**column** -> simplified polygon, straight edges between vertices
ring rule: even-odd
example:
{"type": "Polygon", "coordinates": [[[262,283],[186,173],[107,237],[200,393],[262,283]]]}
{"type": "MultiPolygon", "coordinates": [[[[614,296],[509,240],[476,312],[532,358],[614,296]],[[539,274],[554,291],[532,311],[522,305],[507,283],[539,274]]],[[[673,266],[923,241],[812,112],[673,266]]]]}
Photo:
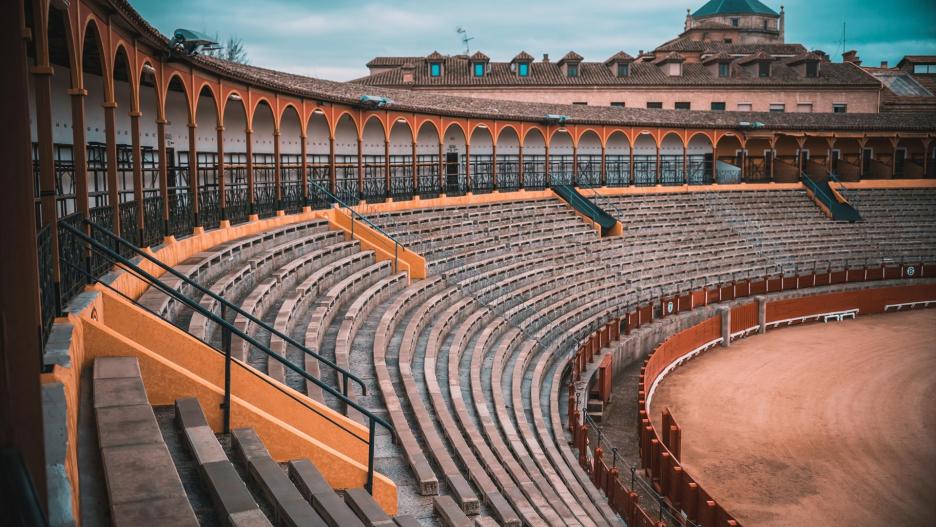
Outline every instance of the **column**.
{"type": "Polygon", "coordinates": [[[577,158],[577,144],[573,143],[573,161],[572,186],[578,186],[578,180],[579,170],[577,158]]]}
{"type": "Polygon", "coordinates": [[[219,194],[218,198],[220,218],[222,221],[228,219],[227,212],[227,203],[225,174],[224,143],[224,127],[220,125],[216,129],[217,156],[218,190],[219,194]]]}
{"type": "Polygon", "coordinates": [[[411,145],[411,154],[412,176],[412,189],[414,195],[418,195],[419,191],[418,178],[417,146],[415,138],[411,145]]]}
{"type": "Polygon", "coordinates": [[[523,144],[518,139],[518,161],[519,165],[518,170],[518,187],[521,189],[525,188],[524,185],[524,163],[523,144]]]}
{"type": "MultiPolygon", "coordinates": [[[[635,168],[634,164],[635,158],[635,147],[632,143],[629,147],[629,163],[627,179],[627,183],[631,185],[636,185],[635,168]]],[[[636,141],[633,142],[636,143],[636,141]]]]}
{"type": "Polygon", "coordinates": [[[307,164],[307,136],[302,125],[302,132],[300,135],[300,155],[301,157],[300,162],[301,166],[300,171],[300,180],[301,182],[303,206],[307,206],[309,203],[307,164]]]}
{"type": "Polygon", "coordinates": [[[683,158],[682,162],[683,166],[684,182],[688,186],[690,182],[689,178],[688,159],[688,145],[684,143],[683,147],[683,158]]]}
{"type": "Polygon", "coordinates": [[[252,130],[248,128],[245,130],[246,152],[246,164],[248,195],[248,213],[251,217],[257,213],[255,202],[255,182],[253,166],[252,130]]]}
{"type": "MultiPolygon", "coordinates": [[[[3,52],[0,56],[0,70],[5,71],[3,113],[4,137],[0,144],[0,157],[4,164],[4,186],[0,201],[5,219],[16,220],[5,222],[3,240],[6,248],[17,253],[0,259],[0,318],[3,322],[0,349],[0,419],[0,444],[19,449],[35,487],[37,498],[47,511],[46,462],[43,441],[42,393],[39,379],[42,348],[39,333],[41,322],[40,312],[38,264],[29,120],[26,40],[21,29],[24,2],[2,2],[0,6],[0,26],[3,52]]],[[[34,35],[45,36],[45,27],[33,29],[34,35]]]]}
{"type": "Polygon", "coordinates": [[[656,184],[658,185],[662,184],[662,177],[661,154],[661,146],[658,142],[656,145],[656,163],[655,167],[656,175],[656,184]]]}
{"type": "Polygon", "coordinates": [[[168,185],[168,156],[165,139],[165,119],[157,119],[157,144],[159,163],[159,174],[160,196],[162,207],[163,237],[168,237],[170,233],[169,213],[170,209],[168,185]]]}
{"type": "Polygon", "coordinates": [[[471,164],[470,143],[466,141],[465,148],[465,164],[466,190],[469,194],[472,190],[471,179],[471,164]]]}
{"type": "Polygon", "coordinates": [[[775,181],[776,151],[776,144],[777,138],[775,134],[770,140],[770,164],[769,179],[771,183],[775,181]]]}
{"type": "Polygon", "coordinates": [[[333,195],[337,195],[336,170],[335,140],[334,136],[329,136],[329,190],[333,195]]]}
{"type": "Polygon", "coordinates": [[[68,94],[71,95],[73,142],[73,162],[75,174],[76,200],[78,210],[84,220],[90,217],[89,208],[87,171],[87,152],[86,145],[84,99],[88,92],[83,89],[71,89],[68,94]]]}
{"type": "Polygon", "coordinates": [[[550,187],[550,182],[551,177],[550,173],[549,148],[548,142],[544,147],[544,175],[545,185],[547,188],[550,187]]]}
{"type": "Polygon", "coordinates": [[[747,155],[746,144],[742,145],[741,152],[741,182],[746,182],[747,176],[747,155]]]}
{"type": "Polygon", "coordinates": [[[275,198],[275,211],[283,211],[282,198],[282,179],[281,170],[280,147],[280,131],[277,127],[274,131],[274,176],[275,198]]]}
{"type": "MultiPolygon", "coordinates": [[[[142,114],[138,111],[134,111],[129,114],[131,121],[131,136],[133,171],[134,199],[136,203],[136,230],[138,234],[137,240],[137,244],[142,246],[144,238],[145,207],[144,203],[143,188],[142,159],[139,121],[142,114]]],[[[130,226],[125,226],[125,233],[131,233],[130,226]]]]}
{"type": "Polygon", "coordinates": [[[391,176],[390,153],[390,142],[389,138],[385,138],[384,159],[385,197],[390,198],[392,194],[391,191],[391,176]]]}
{"type": "Polygon", "coordinates": [[[118,162],[117,158],[116,139],[116,110],[117,104],[114,102],[105,102],[103,106],[105,111],[105,127],[107,170],[108,197],[112,215],[112,231],[119,236],[123,235],[120,223],[120,202],[118,185],[117,180],[117,166],[118,162]]]}
{"type": "Polygon", "coordinates": [[[498,188],[497,181],[497,152],[496,143],[493,139],[493,134],[492,136],[492,166],[491,170],[492,178],[492,188],[495,192],[498,188]]]}
{"type": "MultiPolygon", "coordinates": [[[[37,229],[42,226],[51,225],[50,231],[53,273],[56,291],[60,290],[61,277],[60,272],[58,231],[56,227],[57,211],[57,190],[55,168],[54,164],[51,98],[52,89],[51,84],[53,71],[51,66],[34,66],[31,71],[36,103],[36,122],[39,163],[39,194],[41,202],[41,217],[42,225],[36,225],[37,229]]],[[[59,299],[59,293],[55,293],[55,300],[58,305],[59,299]]],[[[56,305],[56,312],[61,311],[61,306],[56,305]]]]}
{"type": "Polygon", "coordinates": [[[444,184],[446,175],[445,171],[446,167],[444,152],[444,145],[441,138],[438,147],[439,169],[438,173],[439,185],[439,192],[444,195],[446,191],[445,185],[444,184]]]}
{"type": "Polygon", "coordinates": [[[604,143],[601,145],[600,178],[599,185],[603,187],[607,185],[606,162],[606,147],[604,143]]]}
{"type": "MultiPolygon", "coordinates": [[[[359,198],[364,195],[364,178],[363,155],[362,148],[363,150],[362,140],[359,136],[357,139],[357,169],[358,191],[359,198]]],[[[356,205],[356,203],[350,203],[350,205],[356,205]]]]}
{"type": "Polygon", "coordinates": [[[191,204],[195,227],[202,227],[202,220],[200,212],[200,187],[198,169],[196,135],[197,129],[195,123],[188,123],[188,141],[189,145],[188,158],[189,182],[189,189],[191,197],[191,204]]]}
{"type": "Polygon", "coordinates": [[[922,141],[924,154],[923,159],[923,170],[924,178],[927,178],[929,175],[929,171],[930,149],[931,139],[927,138],[922,141]]]}

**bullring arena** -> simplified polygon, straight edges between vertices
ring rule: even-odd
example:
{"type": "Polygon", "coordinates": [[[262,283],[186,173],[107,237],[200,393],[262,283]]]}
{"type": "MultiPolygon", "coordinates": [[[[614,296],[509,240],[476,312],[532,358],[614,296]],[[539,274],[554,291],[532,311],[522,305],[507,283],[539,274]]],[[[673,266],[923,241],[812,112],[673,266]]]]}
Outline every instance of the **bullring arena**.
{"type": "Polygon", "coordinates": [[[932,403],[936,390],[936,317],[933,312],[908,312],[879,315],[833,323],[793,327],[739,341],[728,348],[716,348],[674,371],[656,390],[650,407],[653,424],[659,427],[663,409],[667,407],[681,428],[683,444],[681,463],[745,525],[929,525],[936,510],[936,480],[931,472],[936,463],[936,450],[930,437],[936,418],[936,408],[932,403]]]}
{"type": "MultiPolygon", "coordinates": [[[[6,525],[315,526],[535,526],[724,527],[743,525],[933,525],[936,370],[936,112],[890,100],[867,111],[710,111],[519,102],[316,79],[199,54],[191,32],[165,37],[125,0],[7,1],[0,10],[5,61],[25,78],[11,78],[4,156],[4,242],[16,250],[0,260],[1,337],[0,430],[6,525]]],[[[774,81],[831,84],[870,72],[782,43],[762,48],[721,41],[715,47],[746,53],[694,57],[685,70],[743,86],[774,81]]],[[[630,71],[682,78],[682,54],[628,56],[622,52],[606,63],[583,63],[582,69],[621,79],[630,71]]],[[[739,5],[769,19],[753,31],[776,33],[781,14],[749,0],[705,6],[739,5]]],[[[884,85],[865,78],[858,87],[882,98],[884,85]]],[[[577,73],[576,54],[560,66],[577,73]]]]}

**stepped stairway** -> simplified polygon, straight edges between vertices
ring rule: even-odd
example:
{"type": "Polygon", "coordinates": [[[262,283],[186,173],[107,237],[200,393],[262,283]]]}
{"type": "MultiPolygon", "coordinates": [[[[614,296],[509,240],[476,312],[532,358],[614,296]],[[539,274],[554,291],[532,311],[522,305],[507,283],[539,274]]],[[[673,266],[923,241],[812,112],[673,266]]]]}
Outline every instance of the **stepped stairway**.
{"type": "MultiPolygon", "coordinates": [[[[369,217],[374,225],[426,258],[430,277],[412,283],[368,252],[316,222],[264,234],[259,242],[242,238],[212,249],[176,267],[244,309],[264,325],[225,311],[226,320],[245,331],[260,347],[243,339],[233,348],[256,369],[364,423],[364,411],[392,422],[396,435],[376,433],[374,467],[398,484],[398,525],[484,525],[621,525],[570,450],[564,420],[564,367],[572,351],[598,327],[641,304],[674,292],[768,275],[792,274],[811,265],[847,265],[850,258],[924,256],[936,246],[936,196],[916,199],[894,194],[878,206],[863,195],[868,221],[854,224],[823,221],[819,211],[805,200],[805,191],[749,191],[668,195],[652,194],[594,198],[597,206],[613,210],[628,226],[628,237],[603,238],[558,198],[381,213],[369,217]],[[353,376],[345,401],[305,375],[340,389],[346,381],[338,369],[310,359],[304,349],[314,350],[353,376]],[[904,218],[892,211],[885,222],[875,212],[903,199],[911,222],[889,246],[883,241],[904,218]],[[265,347],[305,367],[302,375],[257,350],[265,347]]],[[[264,517],[275,522],[286,507],[267,492],[292,475],[291,465],[275,469],[247,431],[217,438],[226,458],[264,517]],[[254,482],[262,470],[272,482],[254,482]]],[[[223,339],[220,325],[153,290],[141,298],[169,319],[214,344],[223,339]]],[[[176,464],[196,517],[222,518],[209,492],[193,498],[185,472],[201,477],[194,461],[176,464]]],[[[155,409],[163,430],[185,430],[176,425],[192,402],[155,409]]],[[[223,313],[215,298],[200,294],[200,305],[217,318],[223,313]]],[[[297,492],[325,522],[326,515],[299,485],[297,492]]],[[[168,444],[186,445],[182,434],[172,441],[168,444]]],[[[295,492],[279,501],[295,503],[295,492]]]]}
{"type": "Polygon", "coordinates": [[[618,225],[617,220],[612,216],[592,201],[584,196],[572,185],[553,185],[552,190],[560,197],[576,210],[599,225],[603,236],[611,234],[618,225]]]}
{"type": "Polygon", "coordinates": [[[827,211],[831,219],[835,221],[845,221],[852,222],[862,221],[862,217],[858,211],[846,198],[842,192],[845,189],[838,189],[831,186],[829,178],[813,178],[806,174],[803,174],[802,178],[810,196],[819,206],[827,211]]]}

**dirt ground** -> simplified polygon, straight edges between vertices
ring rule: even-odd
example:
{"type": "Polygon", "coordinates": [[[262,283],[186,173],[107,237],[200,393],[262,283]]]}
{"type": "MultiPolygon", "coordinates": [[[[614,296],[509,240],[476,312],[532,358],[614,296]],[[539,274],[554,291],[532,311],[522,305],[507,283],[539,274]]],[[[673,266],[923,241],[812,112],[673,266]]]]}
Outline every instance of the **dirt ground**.
{"type": "Polygon", "coordinates": [[[728,348],[716,348],[673,372],[661,384],[652,401],[652,421],[659,428],[663,407],[669,407],[683,430],[682,461],[688,473],[745,526],[936,526],[936,309],[865,317],[856,320],[787,328],[735,342],[728,348]]]}

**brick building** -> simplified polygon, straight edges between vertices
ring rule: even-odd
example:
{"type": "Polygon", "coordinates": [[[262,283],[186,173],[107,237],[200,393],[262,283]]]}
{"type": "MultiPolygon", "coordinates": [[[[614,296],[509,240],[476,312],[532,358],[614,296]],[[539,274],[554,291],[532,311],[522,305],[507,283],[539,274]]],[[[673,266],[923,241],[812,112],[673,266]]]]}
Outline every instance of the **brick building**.
{"type": "Polygon", "coordinates": [[[871,113],[909,108],[873,74],[850,55],[841,62],[832,62],[825,52],[809,49],[802,44],[785,42],[785,15],[782,8],[778,12],[756,0],[711,0],[693,13],[687,13],[683,33],[648,52],[640,51],[635,58],[622,50],[603,61],[588,61],[574,51],[553,62],[545,54],[540,61],[523,51],[507,62],[492,61],[485,53],[445,56],[437,52],[424,57],[376,57],[367,64],[371,74],[354,82],[366,85],[409,89],[444,94],[532,102],[682,110],[829,113],[834,112],[871,113]]]}

